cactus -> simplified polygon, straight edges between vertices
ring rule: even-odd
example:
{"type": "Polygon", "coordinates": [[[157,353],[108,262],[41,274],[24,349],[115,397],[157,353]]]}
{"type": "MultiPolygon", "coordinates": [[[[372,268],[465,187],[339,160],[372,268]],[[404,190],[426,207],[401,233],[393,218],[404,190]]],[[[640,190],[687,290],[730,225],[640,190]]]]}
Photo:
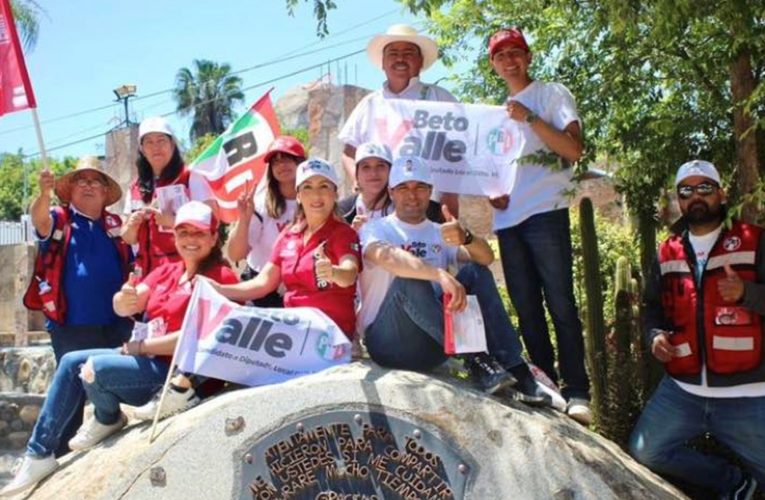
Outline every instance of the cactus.
{"type": "Polygon", "coordinates": [[[606,412],[607,400],[606,396],[608,375],[607,371],[605,323],[603,313],[603,294],[600,274],[598,246],[594,217],[593,205],[589,198],[583,198],[580,203],[580,226],[584,279],[586,295],[586,346],[588,362],[590,370],[592,405],[597,423],[606,412]]]}

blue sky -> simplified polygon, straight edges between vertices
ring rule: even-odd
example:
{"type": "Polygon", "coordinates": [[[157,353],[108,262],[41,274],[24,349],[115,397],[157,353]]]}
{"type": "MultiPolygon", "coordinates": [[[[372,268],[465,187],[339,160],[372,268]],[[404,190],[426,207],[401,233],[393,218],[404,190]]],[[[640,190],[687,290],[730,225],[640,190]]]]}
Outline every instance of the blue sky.
{"type": "MultiPolygon", "coordinates": [[[[336,0],[338,8],[329,13],[330,36],[322,41],[315,34],[316,23],[312,15],[312,2],[299,4],[294,17],[288,16],[284,0],[227,0],[223,2],[167,0],[135,0],[128,2],[101,0],[40,0],[40,5],[47,11],[41,20],[39,42],[26,58],[36,97],[46,145],[49,149],[105,132],[122,121],[124,110],[114,100],[113,89],[131,82],[138,86],[138,99],[131,101],[132,118],[138,119],[174,111],[175,103],[170,92],[160,93],[173,87],[176,71],[182,67],[191,67],[194,58],[228,63],[237,71],[271,61],[279,63],[240,73],[246,88],[363,49],[373,34],[384,32],[390,24],[405,22],[421,27],[423,22],[412,16],[393,0],[336,0]],[[317,49],[326,49],[285,62],[287,56],[317,49]],[[65,119],[58,118],[101,107],[105,109],[65,119]]],[[[16,152],[21,147],[26,154],[38,151],[30,111],[24,111],[0,117],[0,152],[16,152]]],[[[370,88],[377,88],[384,78],[382,72],[372,67],[362,52],[340,62],[340,72],[348,75],[348,83],[370,88]]],[[[249,104],[273,85],[275,100],[289,89],[319,78],[328,68],[315,68],[271,84],[256,87],[246,92],[246,100],[249,104]]],[[[97,138],[79,144],[51,151],[50,156],[103,154],[103,139],[97,138]]],[[[179,137],[187,141],[189,119],[176,116],[169,117],[179,137]]],[[[425,80],[433,82],[450,74],[439,62],[424,74],[425,80]]],[[[338,63],[331,63],[333,82],[337,83],[338,63]]]]}

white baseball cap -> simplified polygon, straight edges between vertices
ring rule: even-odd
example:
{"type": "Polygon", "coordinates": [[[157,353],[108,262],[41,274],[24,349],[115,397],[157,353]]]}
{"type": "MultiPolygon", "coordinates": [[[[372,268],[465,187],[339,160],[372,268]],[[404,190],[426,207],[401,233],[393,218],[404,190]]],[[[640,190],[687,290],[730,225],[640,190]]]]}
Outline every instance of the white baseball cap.
{"type": "Polygon", "coordinates": [[[295,185],[298,187],[309,178],[318,175],[323,177],[331,182],[337,187],[339,183],[333,167],[326,161],[320,158],[314,157],[306,159],[297,166],[295,185]]]}
{"type": "Polygon", "coordinates": [[[432,186],[433,184],[430,168],[420,157],[407,155],[399,157],[393,162],[389,178],[389,187],[394,188],[400,184],[411,181],[426,183],[432,186]]]}
{"type": "Polygon", "coordinates": [[[214,232],[217,228],[217,220],[210,206],[200,201],[189,201],[178,209],[175,218],[174,229],[185,224],[190,225],[202,230],[214,232]]]}
{"type": "Polygon", "coordinates": [[[392,164],[392,155],[389,147],[383,144],[371,142],[361,143],[356,149],[355,162],[356,166],[362,161],[368,158],[378,158],[383,160],[389,164],[392,164]]]}
{"type": "Polygon", "coordinates": [[[168,135],[172,137],[175,142],[175,136],[169,124],[166,119],[160,116],[145,118],[139,125],[139,142],[146,135],[150,133],[160,133],[168,135]]]}
{"type": "Polygon", "coordinates": [[[713,164],[707,161],[701,160],[694,160],[685,163],[679,167],[676,175],[675,184],[676,188],[684,179],[694,176],[701,176],[709,179],[720,185],[721,181],[719,173],[713,164]]]}

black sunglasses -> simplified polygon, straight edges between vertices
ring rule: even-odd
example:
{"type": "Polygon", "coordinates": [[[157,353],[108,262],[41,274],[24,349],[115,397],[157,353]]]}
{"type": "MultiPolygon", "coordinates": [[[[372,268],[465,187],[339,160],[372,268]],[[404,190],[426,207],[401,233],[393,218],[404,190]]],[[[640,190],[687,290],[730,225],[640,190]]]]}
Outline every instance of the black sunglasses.
{"type": "Polygon", "coordinates": [[[711,195],[720,187],[714,183],[704,182],[694,186],[686,185],[681,185],[677,187],[677,193],[680,199],[689,199],[693,196],[694,192],[702,197],[711,195]]]}

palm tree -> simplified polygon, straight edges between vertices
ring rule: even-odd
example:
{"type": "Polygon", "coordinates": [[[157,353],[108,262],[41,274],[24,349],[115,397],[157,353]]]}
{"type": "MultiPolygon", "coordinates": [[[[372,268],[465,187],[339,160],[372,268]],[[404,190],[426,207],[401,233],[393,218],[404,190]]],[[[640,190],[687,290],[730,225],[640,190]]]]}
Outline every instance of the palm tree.
{"type": "Polygon", "coordinates": [[[44,11],[35,0],[12,0],[11,5],[15,22],[16,22],[20,37],[26,49],[32,49],[36,44],[39,33],[39,17],[44,11]]]}
{"type": "Polygon", "coordinates": [[[176,76],[176,84],[174,92],[179,114],[186,116],[192,114],[193,118],[190,134],[191,142],[207,134],[218,135],[224,131],[234,118],[233,106],[244,101],[244,95],[241,88],[242,84],[242,79],[231,74],[231,68],[229,64],[220,64],[207,60],[194,60],[195,73],[184,67],[179,70],[176,76]]]}

